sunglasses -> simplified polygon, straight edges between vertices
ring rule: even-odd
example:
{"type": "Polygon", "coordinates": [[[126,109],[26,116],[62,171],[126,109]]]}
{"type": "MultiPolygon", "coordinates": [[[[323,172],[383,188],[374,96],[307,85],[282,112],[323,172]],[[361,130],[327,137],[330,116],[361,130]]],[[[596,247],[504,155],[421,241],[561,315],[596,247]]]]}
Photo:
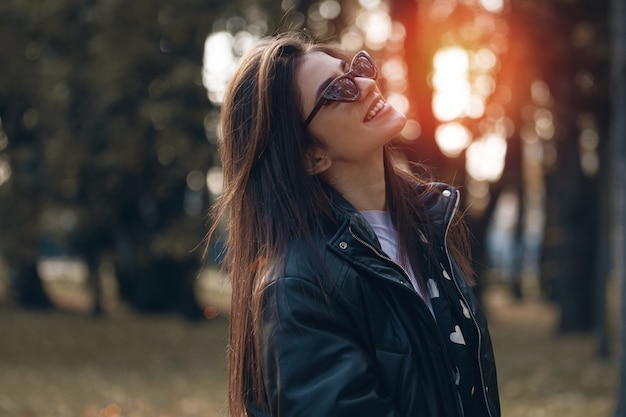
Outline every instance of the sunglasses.
{"type": "Polygon", "coordinates": [[[354,57],[352,61],[348,72],[339,76],[331,81],[325,89],[311,112],[303,124],[305,128],[309,125],[322,106],[332,101],[339,102],[352,102],[357,101],[360,97],[360,90],[354,78],[357,77],[373,79],[377,78],[378,72],[377,68],[371,56],[365,51],[360,51],[354,57]]]}

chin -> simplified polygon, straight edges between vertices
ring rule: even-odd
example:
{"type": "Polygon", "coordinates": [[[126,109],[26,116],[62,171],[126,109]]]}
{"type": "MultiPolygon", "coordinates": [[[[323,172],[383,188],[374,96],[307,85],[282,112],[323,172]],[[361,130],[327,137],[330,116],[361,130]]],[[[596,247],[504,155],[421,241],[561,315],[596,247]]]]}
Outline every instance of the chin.
{"type": "Polygon", "coordinates": [[[394,129],[393,137],[398,136],[402,130],[406,126],[407,119],[406,115],[398,111],[394,107],[390,113],[390,129],[394,129]]]}

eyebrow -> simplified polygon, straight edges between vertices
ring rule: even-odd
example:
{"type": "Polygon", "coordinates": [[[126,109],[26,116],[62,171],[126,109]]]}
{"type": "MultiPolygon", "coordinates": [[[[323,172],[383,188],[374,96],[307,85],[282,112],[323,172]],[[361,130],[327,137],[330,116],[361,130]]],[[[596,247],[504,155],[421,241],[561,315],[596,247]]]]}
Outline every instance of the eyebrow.
{"type": "MultiPolygon", "coordinates": [[[[338,77],[329,77],[329,78],[325,80],[321,83],[316,92],[316,99],[319,100],[321,95],[332,81],[338,77]]],[[[340,70],[345,71],[346,66],[350,65],[345,60],[341,59],[339,63],[340,65],[340,70]]]]}

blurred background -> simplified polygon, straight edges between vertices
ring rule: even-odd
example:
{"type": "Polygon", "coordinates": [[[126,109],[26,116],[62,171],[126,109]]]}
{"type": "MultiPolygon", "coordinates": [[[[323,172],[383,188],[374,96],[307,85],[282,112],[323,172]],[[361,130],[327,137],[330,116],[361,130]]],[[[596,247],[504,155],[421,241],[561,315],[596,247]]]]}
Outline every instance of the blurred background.
{"type": "Polygon", "coordinates": [[[398,143],[409,160],[430,166],[441,180],[460,186],[473,239],[473,254],[479,282],[477,288],[491,323],[499,371],[503,413],[506,417],[625,416],[620,337],[623,269],[625,101],[625,6],[621,0],[138,0],[3,0],[0,4],[0,417],[226,416],[225,360],[229,293],[229,279],[218,271],[224,241],[210,242],[207,263],[201,263],[210,206],[220,194],[221,170],[217,153],[219,113],[223,92],[240,54],[260,39],[285,30],[305,31],[319,40],[336,43],[352,51],[368,49],[381,67],[380,84],[389,101],[409,117],[398,143]]]}

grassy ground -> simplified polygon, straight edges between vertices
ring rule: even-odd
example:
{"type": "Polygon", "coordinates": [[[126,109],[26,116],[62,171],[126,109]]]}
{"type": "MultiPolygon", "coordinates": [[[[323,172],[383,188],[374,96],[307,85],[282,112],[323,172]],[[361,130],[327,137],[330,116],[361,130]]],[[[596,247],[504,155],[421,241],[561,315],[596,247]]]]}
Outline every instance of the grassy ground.
{"type": "MultiPolygon", "coordinates": [[[[26,312],[0,304],[0,417],[96,417],[225,416],[225,359],[227,322],[224,314],[199,323],[190,323],[173,316],[144,316],[131,313],[122,306],[110,306],[112,311],[102,318],[94,318],[81,311],[88,304],[86,296],[74,287],[61,288],[64,312],[26,312]]],[[[610,417],[615,404],[616,360],[601,361],[595,358],[595,341],[588,335],[555,336],[553,330],[557,314],[550,306],[540,302],[513,303],[503,290],[491,290],[486,300],[499,369],[503,417],[610,417]]]]}
{"type": "Polygon", "coordinates": [[[498,367],[503,417],[612,417],[616,403],[617,359],[600,360],[597,356],[597,343],[594,337],[588,334],[561,335],[557,336],[553,330],[558,316],[555,309],[543,303],[529,301],[514,304],[503,292],[493,291],[487,301],[490,314],[490,324],[498,367]]]}

